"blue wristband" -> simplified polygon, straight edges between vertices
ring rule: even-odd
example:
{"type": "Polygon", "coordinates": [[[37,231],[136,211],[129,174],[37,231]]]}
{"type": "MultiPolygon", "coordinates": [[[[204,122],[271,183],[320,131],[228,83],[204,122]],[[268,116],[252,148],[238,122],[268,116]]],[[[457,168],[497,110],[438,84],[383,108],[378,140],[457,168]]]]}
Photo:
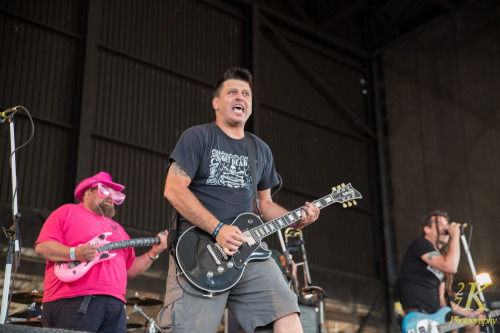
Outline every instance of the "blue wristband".
{"type": "Polygon", "coordinates": [[[220,222],[219,224],[214,231],[212,235],[213,238],[216,238],[216,236],[221,228],[224,224],[225,223],[220,222]]]}
{"type": "Polygon", "coordinates": [[[70,257],[72,261],[75,261],[76,260],[75,255],[75,253],[76,247],[72,247],[70,250],[70,257]]]}

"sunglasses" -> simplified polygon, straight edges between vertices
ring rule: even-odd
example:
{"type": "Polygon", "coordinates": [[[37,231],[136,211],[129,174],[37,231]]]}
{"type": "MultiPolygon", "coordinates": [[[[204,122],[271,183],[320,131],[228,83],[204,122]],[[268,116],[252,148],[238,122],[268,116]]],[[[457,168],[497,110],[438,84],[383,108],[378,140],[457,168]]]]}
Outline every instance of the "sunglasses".
{"type": "Polygon", "coordinates": [[[117,205],[121,205],[125,199],[126,196],[122,192],[116,191],[103,184],[99,183],[98,184],[91,187],[91,189],[97,188],[97,192],[100,197],[102,198],[106,198],[110,196],[113,203],[117,205]]]}

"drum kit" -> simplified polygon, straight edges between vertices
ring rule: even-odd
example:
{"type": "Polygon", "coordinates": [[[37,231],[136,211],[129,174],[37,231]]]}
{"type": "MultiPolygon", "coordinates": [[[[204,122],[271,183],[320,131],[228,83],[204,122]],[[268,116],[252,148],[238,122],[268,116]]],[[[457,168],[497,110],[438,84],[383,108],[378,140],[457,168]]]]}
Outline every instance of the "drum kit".
{"type": "MultiPolygon", "coordinates": [[[[37,327],[41,327],[41,318],[43,293],[36,290],[25,292],[12,293],[11,302],[27,305],[21,309],[9,314],[7,319],[7,323],[17,325],[37,327]]],[[[127,331],[154,333],[162,331],[155,322],[153,318],[149,317],[140,306],[154,306],[164,304],[160,299],[142,296],[137,293],[134,296],[127,298],[127,302],[126,306],[134,306],[133,313],[138,313],[147,320],[145,324],[129,322],[127,316],[127,331]]]]}

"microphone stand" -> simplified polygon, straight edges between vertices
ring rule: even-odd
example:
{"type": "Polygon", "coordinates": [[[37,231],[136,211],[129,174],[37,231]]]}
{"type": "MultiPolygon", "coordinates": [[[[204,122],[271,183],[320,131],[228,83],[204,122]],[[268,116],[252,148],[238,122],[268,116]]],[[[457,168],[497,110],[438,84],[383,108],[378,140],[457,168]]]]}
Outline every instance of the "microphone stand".
{"type": "Polygon", "coordinates": [[[20,256],[20,252],[19,239],[15,236],[20,234],[19,227],[19,219],[21,215],[18,213],[17,198],[17,178],[16,171],[15,148],[14,115],[12,114],[8,117],[10,125],[11,162],[12,192],[13,197],[12,202],[13,220],[13,224],[9,229],[3,228],[6,237],[9,238],[9,250],[7,256],[4,280],[1,308],[0,319],[0,324],[5,324],[8,309],[9,299],[9,293],[11,278],[12,267],[14,260],[14,251],[20,256]]]}
{"type": "MultiPolygon", "coordinates": [[[[470,268],[475,282],[477,283],[476,278],[477,273],[475,267],[470,251],[466,238],[464,234],[464,228],[465,227],[461,226],[461,238],[464,249],[467,256],[470,268]]],[[[495,333],[495,330],[493,326],[485,325],[484,326],[486,329],[486,333],[495,333]]],[[[482,303],[486,305],[485,297],[484,296],[481,290],[479,293],[479,297],[482,303]]],[[[485,314],[487,320],[489,316],[489,310],[486,310],[485,314]]],[[[473,291],[471,290],[471,292],[475,292],[473,291]]]]}

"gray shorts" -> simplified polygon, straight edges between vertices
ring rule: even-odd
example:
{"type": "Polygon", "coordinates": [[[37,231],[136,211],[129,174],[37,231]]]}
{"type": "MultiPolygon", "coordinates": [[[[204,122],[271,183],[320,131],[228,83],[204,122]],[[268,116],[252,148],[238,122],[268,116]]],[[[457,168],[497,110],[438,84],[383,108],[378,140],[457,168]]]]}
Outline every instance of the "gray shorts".
{"type": "Polygon", "coordinates": [[[181,276],[177,275],[178,269],[174,259],[170,255],[169,268],[166,286],[166,293],[164,305],[158,316],[158,323],[164,332],[200,332],[215,333],[220,325],[226,304],[236,318],[243,329],[248,333],[254,332],[256,327],[265,326],[282,317],[292,313],[300,313],[296,294],[289,288],[286,280],[276,263],[272,258],[262,261],[253,261],[249,262],[239,282],[227,292],[215,294],[212,298],[201,297],[204,293],[190,285],[188,281],[181,276]]]}

